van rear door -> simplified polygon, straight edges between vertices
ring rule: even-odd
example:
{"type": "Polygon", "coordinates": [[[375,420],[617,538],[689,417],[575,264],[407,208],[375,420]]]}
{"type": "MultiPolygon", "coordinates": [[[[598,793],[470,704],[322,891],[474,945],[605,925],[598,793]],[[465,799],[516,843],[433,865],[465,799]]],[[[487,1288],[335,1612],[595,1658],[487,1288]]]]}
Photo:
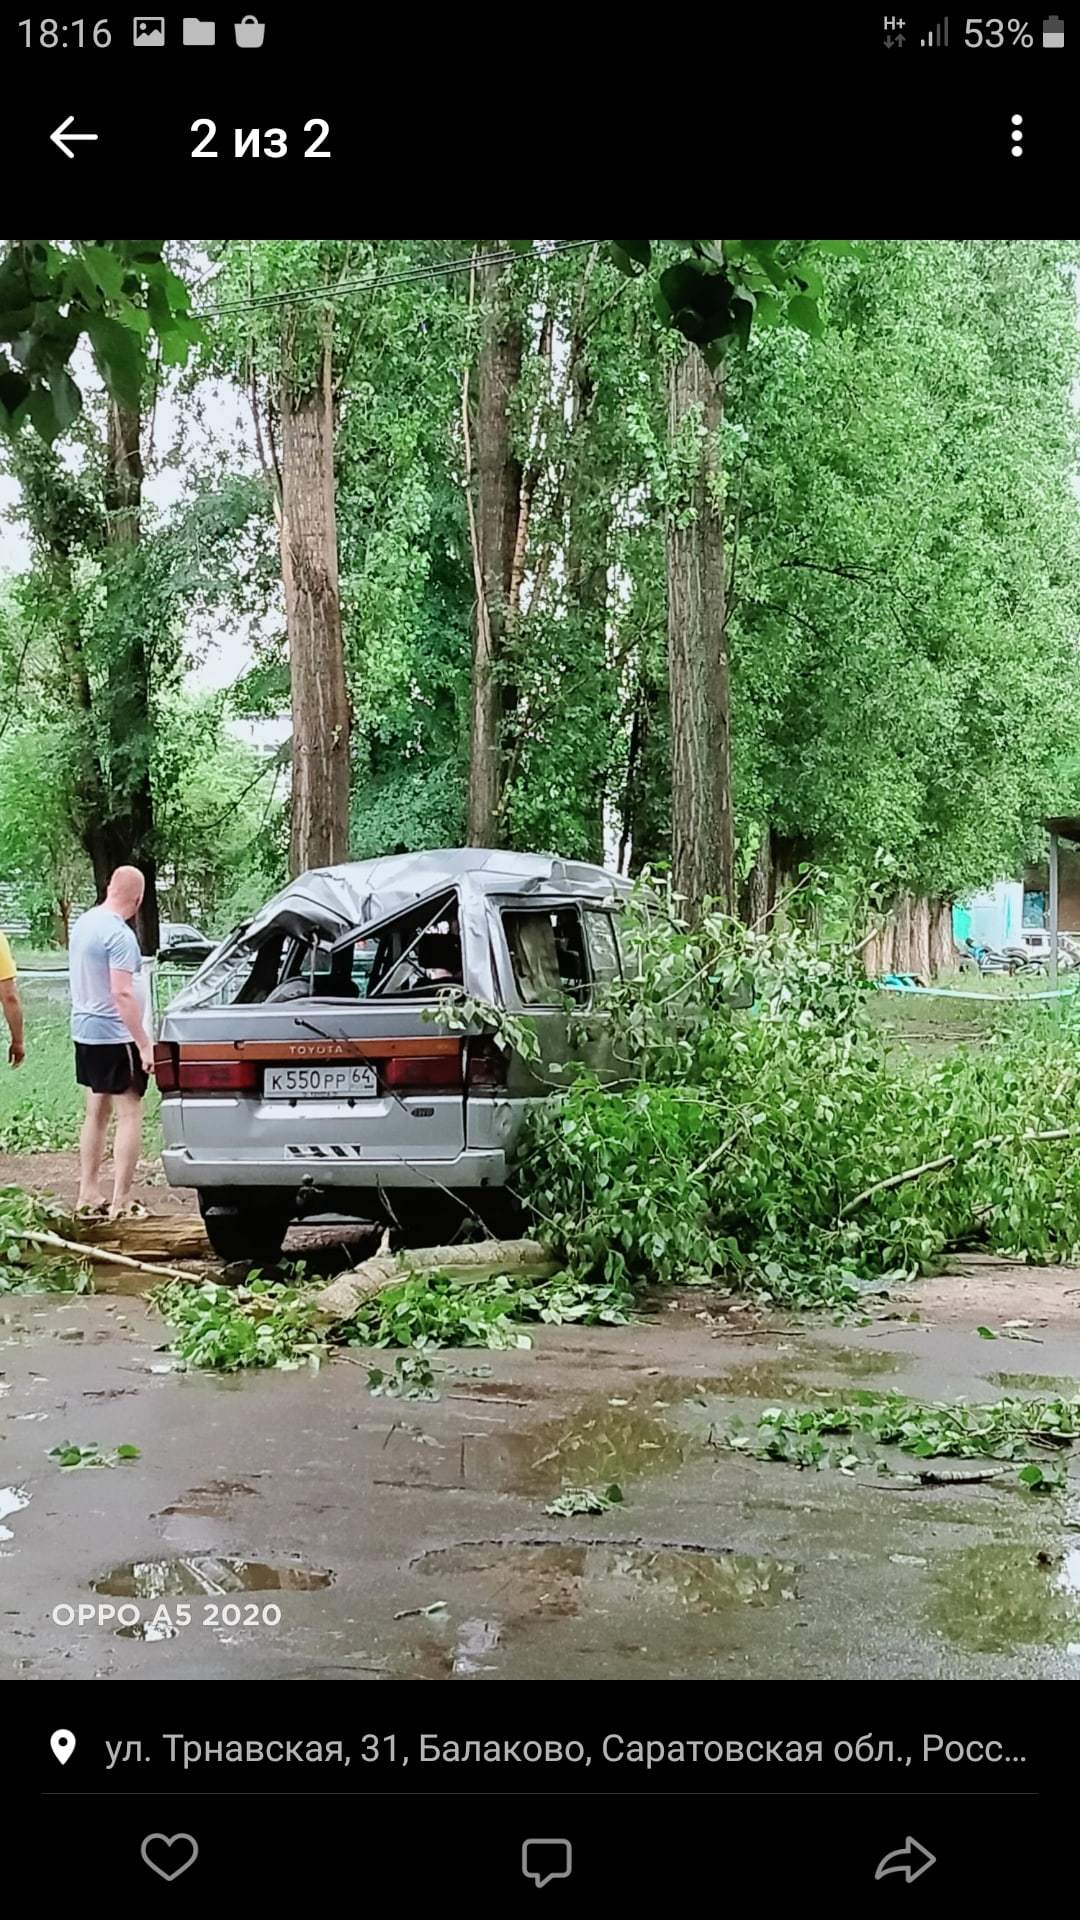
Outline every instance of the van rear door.
{"type": "Polygon", "coordinates": [[[233,1140],[238,1154],[324,1163],[367,1161],[406,1168],[410,1160],[454,1161],[464,1147],[464,1040],[428,1018],[449,967],[425,969],[421,963],[424,936],[452,944],[453,898],[444,888],[439,895],[330,944],[289,935],[273,968],[255,953],[250,971],[236,976],[230,1005],[184,1006],[165,1016],[162,1092],[177,1091],[183,1104],[182,1131],[186,1144],[224,1151],[233,1140]],[[250,979],[259,978],[260,1000],[247,1001],[250,979]]]}

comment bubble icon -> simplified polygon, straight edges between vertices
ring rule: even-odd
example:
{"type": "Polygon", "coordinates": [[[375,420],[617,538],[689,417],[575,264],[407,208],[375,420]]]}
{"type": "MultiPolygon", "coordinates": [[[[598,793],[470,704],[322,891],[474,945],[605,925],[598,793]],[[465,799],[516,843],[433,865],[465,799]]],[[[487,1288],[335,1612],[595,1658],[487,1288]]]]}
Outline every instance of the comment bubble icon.
{"type": "Polygon", "coordinates": [[[538,1888],[542,1888],[552,1881],[568,1879],[572,1871],[572,1849],[570,1841],[564,1838],[531,1838],[524,1841],[522,1847],[522,1871],[524,1876],[533,1881],[538,1888]]]}

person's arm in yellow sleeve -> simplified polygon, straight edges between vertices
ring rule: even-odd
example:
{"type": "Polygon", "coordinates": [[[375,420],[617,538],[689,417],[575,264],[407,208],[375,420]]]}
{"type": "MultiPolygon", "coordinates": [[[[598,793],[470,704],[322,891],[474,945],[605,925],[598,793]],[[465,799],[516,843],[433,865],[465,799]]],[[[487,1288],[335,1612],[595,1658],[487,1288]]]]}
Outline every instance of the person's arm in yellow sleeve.
{"type": "Polygon", "coordinates": [[[9,1063],[13,1068],[21,1065],[25,1057],[23,1012],[16,982],[16,968],[7,937],[0,933],[0,1004],[10,1032],[9,1063]]]}

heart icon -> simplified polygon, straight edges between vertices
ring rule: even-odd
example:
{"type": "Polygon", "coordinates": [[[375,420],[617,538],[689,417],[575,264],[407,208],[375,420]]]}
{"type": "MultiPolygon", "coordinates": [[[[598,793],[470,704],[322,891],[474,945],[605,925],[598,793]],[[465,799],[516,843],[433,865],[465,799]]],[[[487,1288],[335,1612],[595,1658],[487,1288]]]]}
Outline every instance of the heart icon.
{"type": "Polygon", "coordinates": [[[199,1848],[194,1838],[188,1834],[178,1834],[167,1836],[161,1833],[152,1833],[144,1838],[141,1848],[141,1855],[145,1863],[163,1879],[170,1882],[176,1879],[192,1865],[198,1856],[199,1848]]]}

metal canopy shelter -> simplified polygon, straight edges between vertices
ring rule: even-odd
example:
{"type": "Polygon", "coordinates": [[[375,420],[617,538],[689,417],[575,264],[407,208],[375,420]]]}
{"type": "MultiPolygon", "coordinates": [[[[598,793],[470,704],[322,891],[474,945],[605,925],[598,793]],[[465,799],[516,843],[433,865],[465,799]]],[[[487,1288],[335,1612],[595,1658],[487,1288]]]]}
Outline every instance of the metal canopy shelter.
{"type": "Polygon", "coordinates": [[[1048,872],[1050,901],[1049,908],[1051,948],[1050,953],[1050,978],[1052,986],[1056,987],[1058,979],[1059,897],[1059,844],[1062,839],[1080,846],[1080,816],[1055,816],[1044,819],[1043,825],[1050,835],[1048,872]]]}

